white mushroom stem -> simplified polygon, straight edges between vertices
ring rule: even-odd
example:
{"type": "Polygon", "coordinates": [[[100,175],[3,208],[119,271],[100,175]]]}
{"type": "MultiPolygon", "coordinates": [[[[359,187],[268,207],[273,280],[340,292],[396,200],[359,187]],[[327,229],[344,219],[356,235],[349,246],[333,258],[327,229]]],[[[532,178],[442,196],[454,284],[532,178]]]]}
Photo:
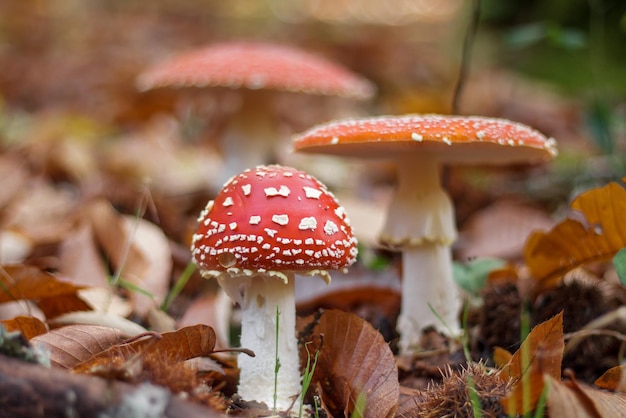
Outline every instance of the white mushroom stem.
{"type": "Polygon", "coordinates": [[[301,390],[301,380],[297,340],[295,333],[295,313],[294,276],[289,274],[287,282],[278,277],[258,274],[251,276],[242,275],[235,277],[222,276],[218,281],[228,295],[240,304],[242,311],[241,347],[254,351],[255,358],[242,353],[237,357],[240,374],[238,393],[245,401],[256,401],[265,403],[271,410],[274,406],[275,360],[278,356],[280,366],[276,381],[276,409],[283,412],[293,405],[292,411],[298,411],[299,401],[294,402],[301,390]],[[279,315],[278,345],[276,341],[276,312],[278,308],[279,315]]]}
{"type": "Polygon", "coordinates": [[[450,246],[456,238],[456,231],[453,207],[449,198],[440,185],[439,174],[439,166],[436,156],[410,154],[398,161],[398,185],[388,211],[387,219],[380,238],[385,245],[402,249],[402,305],[397,327],[400,334],[399,348],[402,353],[410,353],[417,348],[423,331],[431,326],[441,332],[448,334],[458,334],[460,328],[457,316],[461,305],[460,295],[452,275],[452,263],[450,246]]]}
{"type": "Polygon", "coordinates": [[[220,180],[224,183],[231,177],[247,169],[263,164],[272,163],[275,156],[278,131],[278,122],[272,111],[272,103],[267,96],[257,91],[247,93],[242,91],[239,98],[240,102],[237,110],[230,115],[221,139],[221,146],[224,158],[223,176],[220,180]],[[263,100],[254,96],[262,96],[263,100]]]}

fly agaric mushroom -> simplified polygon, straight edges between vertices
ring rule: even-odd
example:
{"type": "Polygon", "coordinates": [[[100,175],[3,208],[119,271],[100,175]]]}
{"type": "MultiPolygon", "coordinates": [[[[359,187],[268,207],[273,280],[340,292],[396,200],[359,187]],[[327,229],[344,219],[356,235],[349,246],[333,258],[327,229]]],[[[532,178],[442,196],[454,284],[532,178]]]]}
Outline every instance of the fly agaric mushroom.
{"type": "Polygon", "coordinates": [[[324,96],[333,96],[356,99],[367,99],[373,95],[374,87],[370,82],[345,68],[320,57],[295,48],[267,43],[243,42],[223,42],[177,55],[148,69],[139,76],[137,83],[140,90],[168,87],[179,88],[225,88],[239,91],[237,109],[232,113],[222,136],[222,150],[225,156],[226,163],[224,180],[248,167],[268,163],[274,157],[278,127],[268,92],[275,91],[324,96]]]}
{"type": "Polygon", "coordinates": [[[438,166],[442,163],[503,164],[544,161],[556,156],[556,142],[529,127],[503,119],[472,117],[429,115],[404,115],[332,122],[312,128],[294,138],[294,150],[348,156],[393,158],[397,164],[398,185],[389,207],[385,224],[379,238],[383,245],[402,249],[402,303],[398,326],[400,336],[399,347],[402,353],[411,353],[418,344],[423,330],[431,326],[445,333],[450,331],[454,334],[460,332],[458,317],[461,299],[452,277],[451,246],[457,235],[453,208],[450,199],[440,185],[438,166]]]}
{"type": "Polygon", "coordinates": [[[254,351],[255,358],[240,353],[238,360],[240,371],[239,394],[243,400],[264,402],[269,407],[273,406],[275,366],[276,355],[281,363],[277,378],[277,409],[282,410],[288,409],[301,389],[298,351],[295,329],[294,275],[320,275],[328,282],[330,278],[327,270],[343,270],[355,261],[357,253],[356,242],[344,210],[325,186],[310,175],[292,168],[274,165],[247,170],[232,178],[200,214],[198,231],[193,237],[192,249],[193,259],[205,277],[216,277],[227,294],[242,307],[241,345],[254,351]],[[276,347],[276,310],[280,313],[279,319],[278,342],[276,347]]]}

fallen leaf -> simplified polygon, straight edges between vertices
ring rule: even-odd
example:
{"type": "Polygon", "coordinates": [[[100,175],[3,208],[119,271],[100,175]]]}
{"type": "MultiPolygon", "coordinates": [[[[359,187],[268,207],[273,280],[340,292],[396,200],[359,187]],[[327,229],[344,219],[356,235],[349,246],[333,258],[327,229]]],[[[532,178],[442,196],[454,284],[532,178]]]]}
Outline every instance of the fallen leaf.
{"type": "MultiPolygon", "coordinates": [[[[336,310],[330,310],[323,312],[312,328],[308,327],[300,338],[307,346],[312,355],[319,351],[319,355],[311,385],[319,389],[322,401],[332,416],[349,416],[354,413],[364,417],[392,417],[397,409],[399,396],[399,388],[397,368],[392,352],[382,336],[366,321],[353,314],[336,310]]],[[[303,345],[300,350],[301,360],[306,364],[307,353],[303,345]]]]}
{"type": "Polygon", "coordinates": [[[84,223],[69,234],[61,243],[59,251],[59,272],[74,283],[80,285],[92,287],[99,286],[103,287],[108,286],[107,273],[105,265],[99,250],[96,244],[94,234],[91,225],[84,223]]]}
{"type": "Polygon", "coordinates": [[[536,283],[536,293],[554,287],[565,274],[575,268],[589,263],[608,261],[621,249],[626,247],[626,221],[623,215],[626,211],[626,189],[620,183],[612,182],[605,186],[587,191],[578,196],[571,204],[572,213],[570,217],[562,221],[548,232],[539,232],[532,235],[527,242],[525,248],[525,260],[536,283]]]}
{"type": "Polygon", "coordinates": [[[524,204],[509,200],[503,200],[495,203],[477,212],[466,221],[459,233],[459,238],[455,246],[459,260],[468,260],[478,257],[500,258],[510,260],[518,259],[522,256],[525,242],[533,231],[549,229],[554,223],[544,211],[524,204]]]}
{"type": "Polygon", "coordinates": [[[127,240],[131,241],[133,246],[140,252],[147,263],[146,269],[139,273],[126,269],[123,277],[150,294],[150,298],[138,292],[131,292],[131,297],[135,303],[134,311],[143,318],[150,309],[161,305],[168,293],[172,267],[172,257],[168,239],[158,226],[143,219],[132,216],[124,216],[124,229],[127,240]]]}
{"type": "Polygon", "coordinates": [[[6,265],[0,267],[0,303],[24,299],[36,300],[52,298],[68,295],[76,294],[80,287],[65,281],[53,275],[32,266],[22,265],[6,265]]]}
{"type": "Polygon", "coordinates": [[[55,317],[48,322],[55,326],[84,324],[85,325],[96,325],[119,330],[124,337],[128,338],[146,332],[146,329],[135,322],[130,320],[110,313],[94,311],[73,311],[55,317]]]}
{"type": "Polygon", "coordinates": [[[30,340],[32,338],[45,333],[48,332],[46,325],[40,319],[30,316],[18,316],[12,319],[4,320],[0,321],[5,327],[7,331],[20,331],[25,338],[30,340]]]}
{"type": "Polygon", "coordinates": [[[130,292],[130,296],[133,301],[134,312],[141,317],[145,317],[151,307],[161,305],[167,294],[172,266],[171,253],[167,238],[157,226],[145,220],[135,216],[126,216],[118,214],[109,203],[104,201],[99,201],[92,204],[89,209],[90,217],[96,237],[109,257],[114,268],[121,273],[121,279],[130,283],[133,287],[130,292]]]}
{"type": "Polygon", "coordinates": [[[125,344],[116,345],[98,353],[80,363],[73,366],[73,370],[78,373],[88,373],[110,365],[121,364],[133,356],[139,354],[143,356],[153,356],[160,359],[164,365],[176,363],[202,356],[206,356],[212,353],[215,347],[216,338],[213,329],[208,326],[199,324],[194,326],[186,327],[173,332],[158,334],[158,338],[145,338],[125,344]]]}
{"type": "Polygon", "coordinates": [[[52,297],[41,299],[35,302],[37,306],[43,313],[48,320],[52,319],[64,314],[70,313],[76,311],[86,311],[91,310],[91,306],[80,297],[78,293],[72,293],[74,294],[59,295],[52,297]]]}
{"type": "Polygon", "coordinates": [[[33,345],[49,351],[51,364],[65,368],[72,368],[81,362],[90,358],[114,345],[121,343],[124,339],[120,331],[112,328],[90,325],[69,325],[32,338],[30,341],[33,345]]]}
{"type": "Polygon", "coordinates": [[[626,392],[626,366],[622,365],[613,367],[605,372],[602,376],[595,380],[594,384],[599,387],[603,389],[620,392],[626,392]]]}
{"type": "Polygon", "coordinates": [[[573,379],[560,381],[550,376],[546,375],[544,380],[549,383],[549,390],[547,398],[547,405],[550,412],[550,418],[609,418],[622,417],[626,416],[626,395],[622,393],[617,393],[596,389],[578,382],[573,379]]]}
{"type": "Polygon", "coordinates": [[[74,225],[77,203],[77,195],[69,190],[53,186],[44,182],[37,182],[20,190],[19,194],[4,211],[3,216],[5,227],[21,233],[32,240],[36,244],[47,244],[57,242],[64,238],[74,225]]]}
{"type": "Polygon", "coordinates": [[[515,413],[524,414],[534,409],[540,397],[544,387],[544,374],[560,380],[564,346],[563,323],[563,316],[562,312],[552,318],[534,327],[520,347],[513,355],[509,363],[502,368],[500,376],[504,379],[515,379],[516,381],[510,394],[501,401],[508,414],[515,413]]]}
{"type": "Polygon", "coordinates": [[[499,347],[494,347],[493,352],[493,360],[496,366],[502,368],[508,365],[512,360],[513,356],[510,352],[503,348],[499,347]]]}

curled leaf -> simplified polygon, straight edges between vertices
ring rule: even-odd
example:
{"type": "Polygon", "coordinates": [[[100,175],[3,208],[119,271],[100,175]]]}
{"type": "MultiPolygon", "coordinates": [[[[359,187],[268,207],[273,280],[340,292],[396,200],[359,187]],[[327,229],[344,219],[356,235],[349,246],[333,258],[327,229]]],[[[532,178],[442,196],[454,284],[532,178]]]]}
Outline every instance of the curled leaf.
{"type": "Polygon", "coordinates": [[[626,416],[626,395],[622,393],[613,393],[593,388],[578,382],[573,379],[563,381],[559,381],[550,376],[545,376],[545,380],[549,382],[549,390],[547,398],[547,405],[549,409],[551,418],[609,418],[626,416]]]}
{"type": "Polygon", "coordinates": [[[621,365],[613,367],[608,370],[594,382],[595,385],[603,389],[622,392],[626,392],[626,366],[621,365]]]}
{"type": "MultiPolygon", "coordinates": [[[[308,345],[309,353],[319,352],[318,360],[311,383],[312,387],[316,387],[323,403],[332,416],[349,416],[354,413],[362,417],[392,417],[397,409],[399,396],[399,387],[396,363],[390,348],[381,335],[366,321],[353,314],[336,310],[323,311],[318,321],[314,322],[309,334],[302,336],[304,342],[313,341],[308,345]]],[[[306,359],[306,350],[302,348],[300,357],[306,359]]]]}
{"type": "Polygon", "coordinates": [[[535,233],[528,240],[525,247],[525,260],[537,284],[537,291],[548,289],[555,286],[563,275],[575,268],[589,263],[609,261],[618,251],[626,246],[626,191],[622,184],[613,182],[603,187],[593,189],[579,195],[571,204],[572,216],[559,223],[548,232],[535,233]]]}

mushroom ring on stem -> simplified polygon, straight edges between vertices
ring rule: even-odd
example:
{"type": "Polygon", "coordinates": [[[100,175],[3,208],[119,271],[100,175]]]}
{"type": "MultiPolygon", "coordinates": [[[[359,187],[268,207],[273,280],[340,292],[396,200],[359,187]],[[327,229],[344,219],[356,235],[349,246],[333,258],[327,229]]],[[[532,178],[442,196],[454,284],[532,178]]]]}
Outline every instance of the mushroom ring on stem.
{"type": "Polygon", "coordinates": [[[331,278],[326,270],[344,270],[355,261],[357,253],[356,241],[344,210],[325,186],[310,175],[292,168],[274,165],[247,170],[231,179],[199,216],[199,229],[193,237],[192,250],[193,259],[205,277],[216,277],[227,294],[242,307],[241,346],[255,351],[255,358],[240,353],[238,360],[240,370],[239,395],[245,400],[262,402],[272,408],[274,400],[275,360],[277,356],[281,364],[277,376],[276,407],[280,410],[288,409],[301,389],[301,381],[295,323],[294,275],[319,275],[328,282],[331,278]],[[277,308],[279,313],[279,329],[276,337],[276,316],[277,308]]]}
{"type": "Polygon", "coordinates": [[[456,334],[461,331],[458,319],[461,299],[452,277],[451,246],[457,235],[454,212],[450,199],[440,185],[439,166],[443,163],[458,163],[499,165],[547,161],[556,155],[556,141],[527,126],[507,120],[494,118],[430,115],[379,116],[378,117],[331,122],[311,128],[294,139],[294,149],[298,151],[346,156],[392,158],[397,164],[397,187],[388,210],[386,222],[380,234],[381,244],[402,250],[402,303],[398,326],[400,337],[399,345],[401,352],[410,353],[417,347],[423,330],[433,327],[442,332],[456,334]]]}

